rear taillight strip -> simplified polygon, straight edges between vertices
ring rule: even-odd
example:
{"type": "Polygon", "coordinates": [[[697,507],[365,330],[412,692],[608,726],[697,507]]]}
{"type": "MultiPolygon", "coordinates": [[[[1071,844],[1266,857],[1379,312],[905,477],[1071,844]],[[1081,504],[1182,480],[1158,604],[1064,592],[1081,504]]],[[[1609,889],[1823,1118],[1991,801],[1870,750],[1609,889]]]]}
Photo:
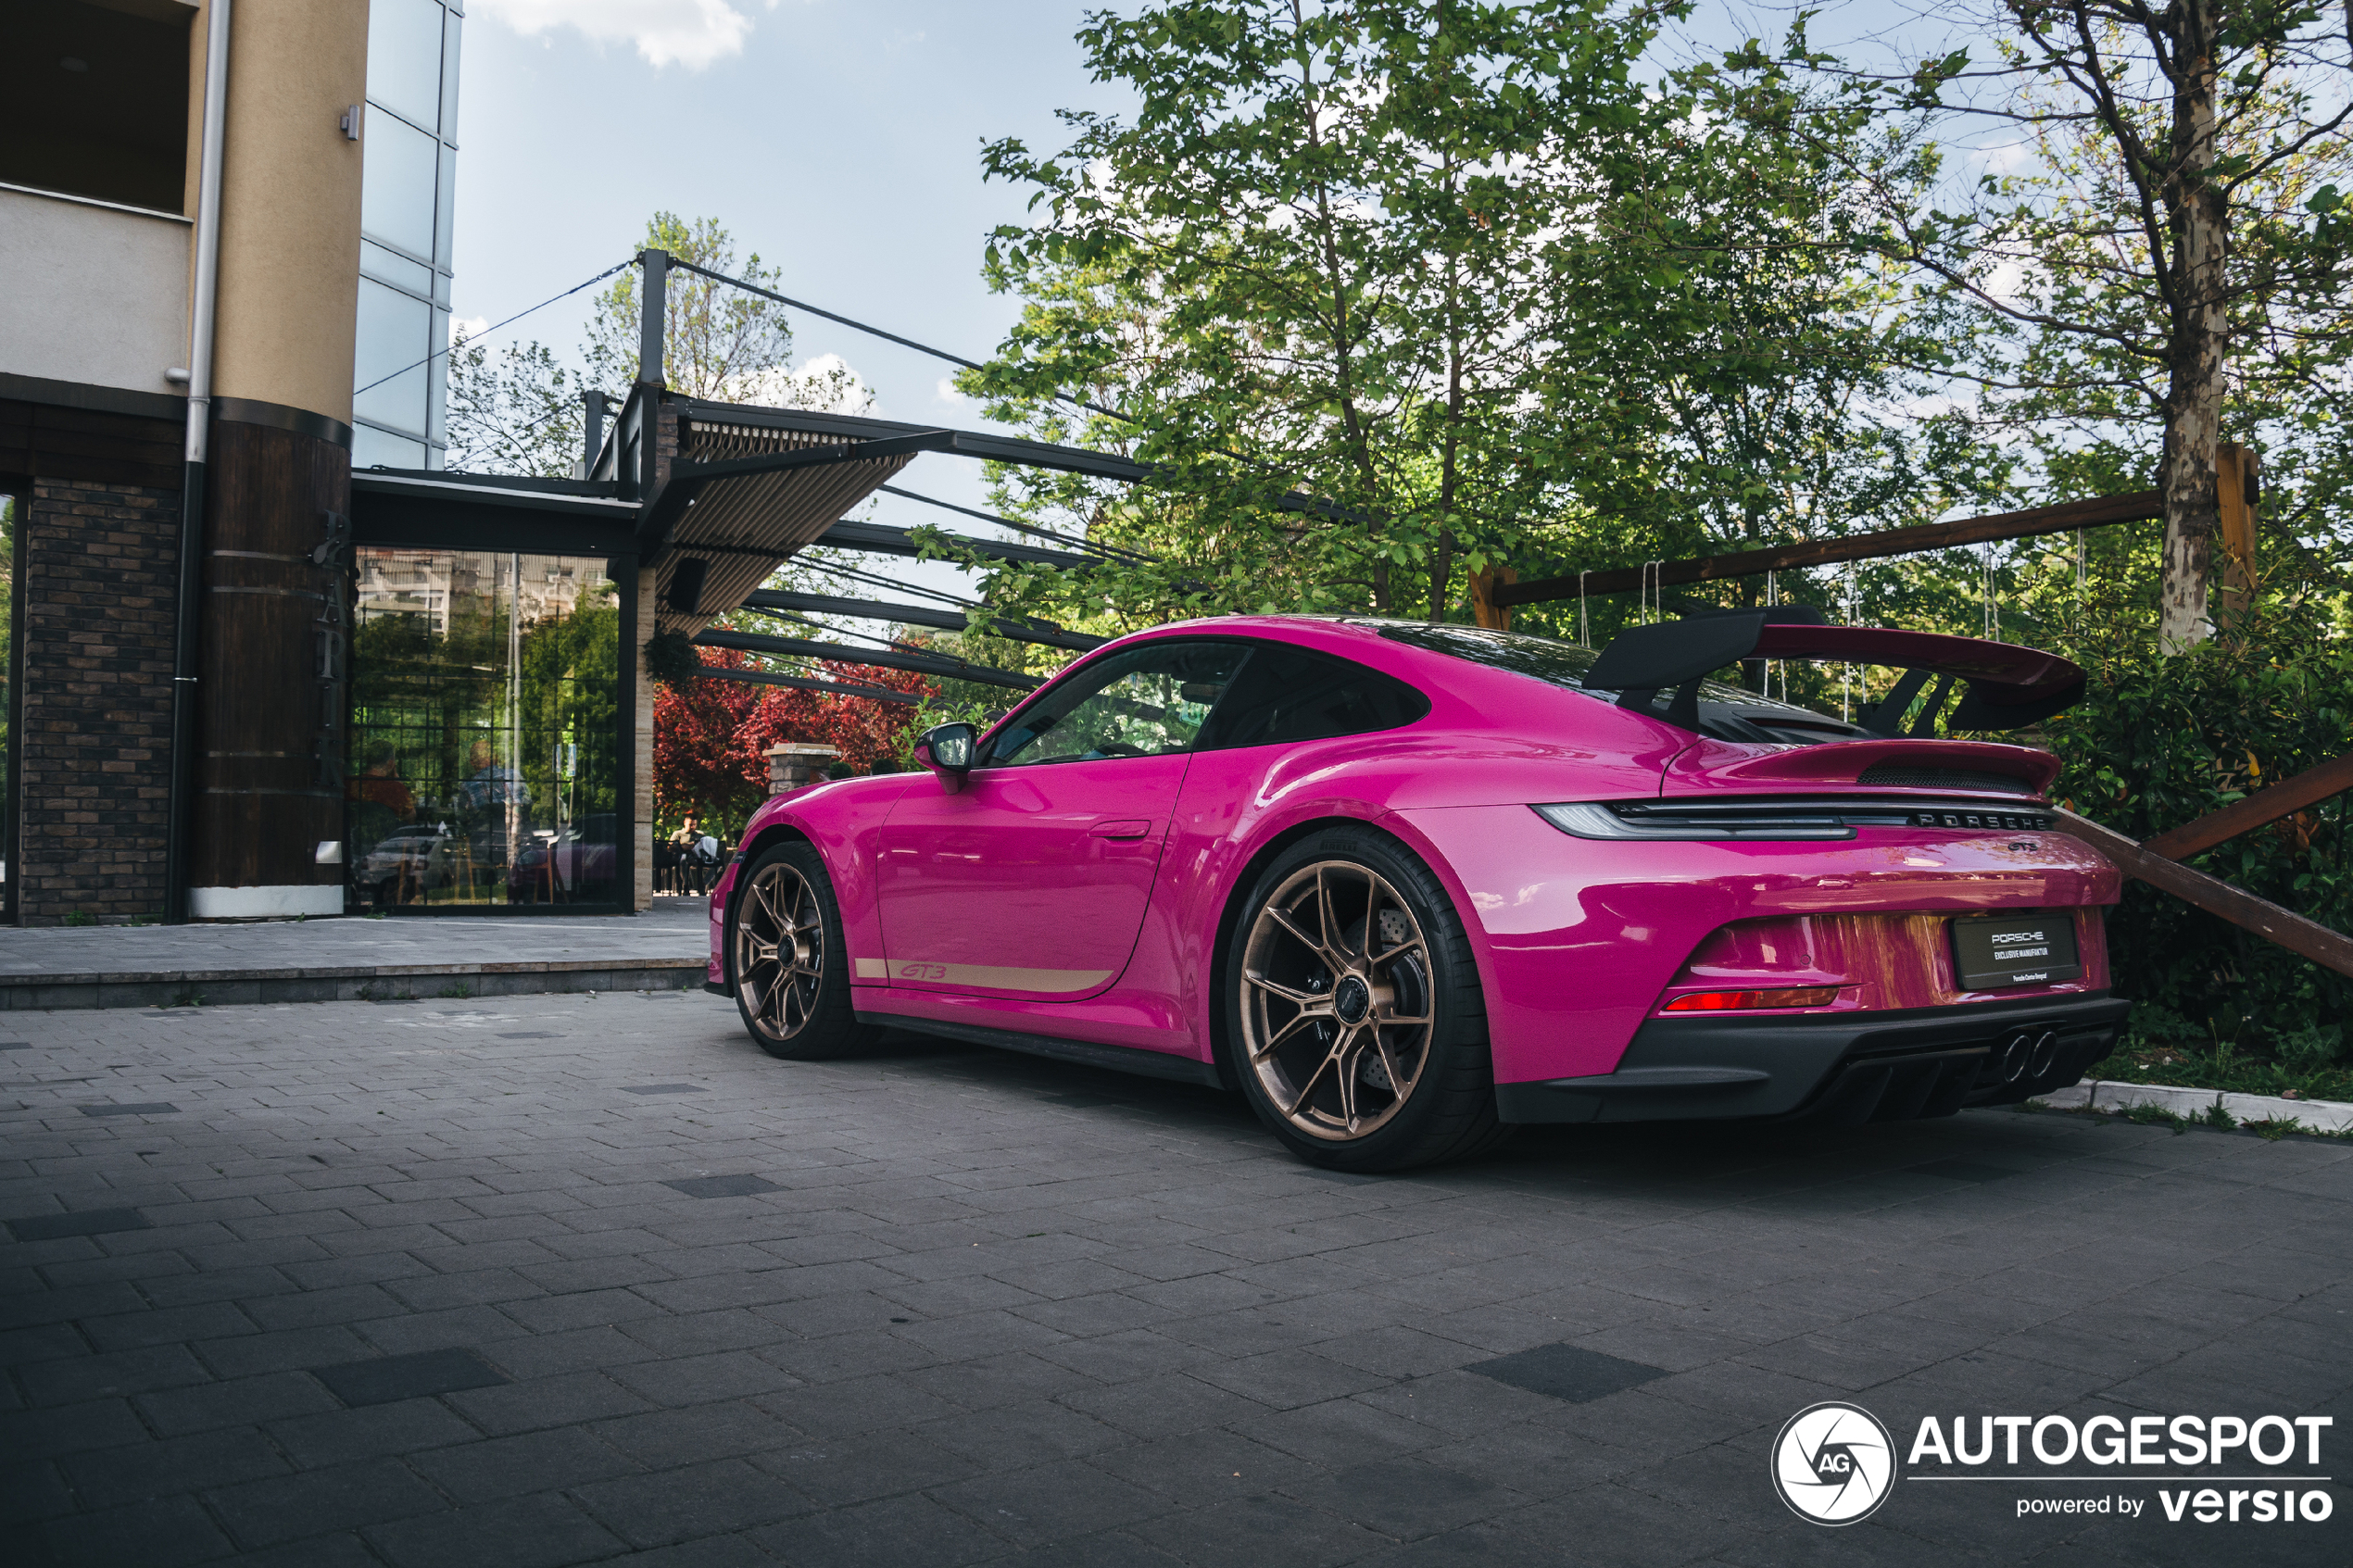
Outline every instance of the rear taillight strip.
{"type": "Polygon", "coordinates": [[[1914,827],[1987,831],[2033,831],[2053,828],[2057,819],[2047,811],[1988,809],[1980,802],[1818,798],[1803,800],[1586,802],[1541,805],[1532,808],[1556,828],[1581,838],[1649,841],[1707,840],[1806,841],[1851,839],[1858,827],[1914,827]]]}

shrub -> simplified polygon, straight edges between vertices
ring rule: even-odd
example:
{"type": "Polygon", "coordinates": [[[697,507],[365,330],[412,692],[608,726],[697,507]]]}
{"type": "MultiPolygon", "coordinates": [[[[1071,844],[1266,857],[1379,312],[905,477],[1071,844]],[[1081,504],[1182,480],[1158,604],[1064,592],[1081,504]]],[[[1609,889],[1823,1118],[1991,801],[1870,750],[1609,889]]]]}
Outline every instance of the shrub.
{"type": "MultiPolygon", "coordinates": [[[[2353,749],[2353,652],[2315,618],[2289,604],[2249,621],[2243,639],[2221,638],[2171,659],[2121,649],[2092,670],[2085,701],[2052,723],[2044,739],[2065,764],[2054,794],[2082,814],[2143,841],[2353,749]]],[[[2138,881],[2129,883],[2108,925],[2118,990],[2189,1021],[2207,1020],[2215,1037],[2252,1047],[2353,1015],[2353,982],[2138,881]]],[[[2189,860],[2196,868],[2337,930],[2353,929],[2353,879],[2345,797],[2217,846],[2189,860]]]]}

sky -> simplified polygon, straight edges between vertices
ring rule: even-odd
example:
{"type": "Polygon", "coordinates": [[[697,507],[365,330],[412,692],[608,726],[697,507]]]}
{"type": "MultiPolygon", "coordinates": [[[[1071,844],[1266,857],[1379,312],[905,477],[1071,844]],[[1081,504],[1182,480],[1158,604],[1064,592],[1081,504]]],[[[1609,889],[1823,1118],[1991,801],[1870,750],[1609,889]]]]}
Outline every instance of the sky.
{"type": "MultiPolygon", "coordinates": [[[[459,319],[495,323],[632,255],[653,211],[717,218],[747,251],[783,270],[782,293],[970,358],[985,359],[1019,312],[1016,300],[989,294],[978,276],[985,236],[994,224],[1022,221],[1027,193],[981,180],[982,140],[1014,134],[1039,147],[1062,144],[1057,107],[1120,107],[1117,90],[1089,82],[1075,35],[1086,6],[1072,0],[474,0],[467,7],[460,81],[453,302],[459,319]]],[[[953,367],[812,317],[793,313],[797,361],[837,354],[874,389],[878,417],[985,429],[980,409],[942,384],[953,367]]],[[[899,483],[964,505],[986,506],[977,462],[932,454],[918,458],[899,483]]],[[[577,343],[592,290],[539,311],[489,341],[536,339],[562,351],[577,343]]],[[[937,509],[887,495],[875,502],[875,521],[964,526],[937,509]]],[[[961,573],[883,558],[885,574],[947,587],[961,573]]]]}
{"type": "MultiPolygon", "coordinates": [[[[978,275],[984,240],[994,224],[1022,221],[1028,191],[982,181],[981,142],[1012,134],[1042,150],[1065,144],[1056,109],[1124,109],[1124,90],[1089,80],[1076,34],[1089,0],[470,0],[462,54],[453,306],[469,327],[502,320],[631,255],[655,209],[720,220],[745,251],[782,269],[783,293],[967,358],[985,359],[1017,315],[1017,300],[988,294],[978,275]]],[[[945,384],[950,365],[796,312],[796,359],[839,356],[875,392],[880,418],[961,426],[987,425],[978,408],[945,384]]],[[[1915,32],[1941,13],[1903,0],[1860,0],[1832,8],[1840,25],[1817,28],[1850,39],[1915,32]]],[[[1792,15],[1781,3],[1731,0],[1703,8],[1691,31],[1710,44],[1754,32],[1778,37],[1792,15]]],[[[977,462],[927,454],[899,483],[965,506],[987,505],[977,462]]],[[[489,341],[536,339],[562,351],[578,343],[591,291],[538,311],[489,341]]],[[[886,523],[967,525],[915,502],[881,495],[867,514],[886,523]]],[[[940,563],[882,562],[885,575],[950,588],[964,574],[940,563]]]]}

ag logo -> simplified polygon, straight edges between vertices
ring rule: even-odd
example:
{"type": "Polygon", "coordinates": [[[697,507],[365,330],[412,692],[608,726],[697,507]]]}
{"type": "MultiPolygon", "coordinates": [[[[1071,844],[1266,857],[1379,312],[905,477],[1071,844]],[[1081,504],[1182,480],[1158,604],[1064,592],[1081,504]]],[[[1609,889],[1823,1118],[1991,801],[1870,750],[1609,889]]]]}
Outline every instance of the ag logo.
{"type": "Polygon", "coordinates": [[[1784,1425],[1775,1441],[1770,1461],[1775,1488],[1791,1510],[1811,1522],[1834,1526],[1855,1523],[1869,1515],[1885,1500],[1895,1477],[1894,1449],[1887,1429],[1870,1413],[1850,1403],[1824,1402],[1803,1410],[1784,1425]]]}

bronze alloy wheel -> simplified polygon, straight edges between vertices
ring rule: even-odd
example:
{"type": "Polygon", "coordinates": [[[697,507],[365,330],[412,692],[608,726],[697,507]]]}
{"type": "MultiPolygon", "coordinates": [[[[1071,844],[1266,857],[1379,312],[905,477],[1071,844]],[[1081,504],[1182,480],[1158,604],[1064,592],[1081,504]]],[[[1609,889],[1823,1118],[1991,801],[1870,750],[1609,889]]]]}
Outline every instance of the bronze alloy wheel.
{"type": "Polygon", "coordinates": [[[824,926],[819,897],[803,873],[786,859],[768,859],[757,867],[740,898],[734,931],[733,970],[747,1022],[764,1040],[782,1044],[800,1034],[817,1014],[824,976],[824,926]]]}
{"type": "Polygon", "coordinates": [[[1348,860],[1321,860],[1297,869],[1264,901],[1250,931],[1240,967],[1240,1013],[1246,1061],[1274,1109],[1298,1132],[1330,1144],[1367,1137],[1384,1126],[1409,1102],[1429,1061],[1434,1020],[1428,944],[1410,905],[1389,882],[1364,865],[1348,860]]]}

